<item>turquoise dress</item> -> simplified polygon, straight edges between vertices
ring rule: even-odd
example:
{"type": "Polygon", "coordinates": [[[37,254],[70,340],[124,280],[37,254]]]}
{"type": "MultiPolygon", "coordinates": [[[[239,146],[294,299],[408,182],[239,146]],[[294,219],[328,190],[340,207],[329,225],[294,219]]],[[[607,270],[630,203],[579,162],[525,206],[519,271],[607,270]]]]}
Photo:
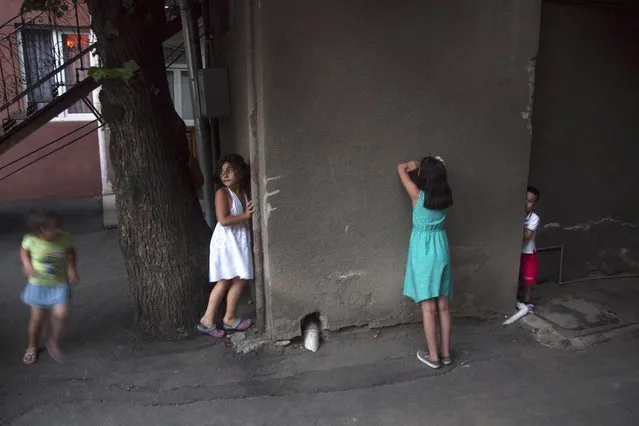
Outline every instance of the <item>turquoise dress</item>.
{"type": "Polygon", "coordinates": [[[441,296],[452,296],[451,272],[449,246],[446,232],[444,227],[448,211],[431,210],[424,207],[424,192],[422,191],[412,213],[412,229],[409,246],[404,286],[404,295],[418,303],[433,298],[441,296]]]}

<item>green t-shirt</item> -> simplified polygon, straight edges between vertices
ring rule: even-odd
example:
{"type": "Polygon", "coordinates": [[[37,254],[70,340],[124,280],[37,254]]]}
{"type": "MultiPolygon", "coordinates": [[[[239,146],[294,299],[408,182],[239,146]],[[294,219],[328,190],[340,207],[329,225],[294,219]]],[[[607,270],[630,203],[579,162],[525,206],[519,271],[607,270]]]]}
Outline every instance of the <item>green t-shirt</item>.
{"type": "Polygon", "coordinates": [[[25,235],[22,241],[22,248],[29,252],[32,264],[37,273],[35,276],[29,278],[30,284],[43,285],[56,285],[68,282],[67,271],[67,255],[74,247],[71,237],[65,233],[61,233],[58,237],[51,241],[44,240],[30,234],[25,235]]]}

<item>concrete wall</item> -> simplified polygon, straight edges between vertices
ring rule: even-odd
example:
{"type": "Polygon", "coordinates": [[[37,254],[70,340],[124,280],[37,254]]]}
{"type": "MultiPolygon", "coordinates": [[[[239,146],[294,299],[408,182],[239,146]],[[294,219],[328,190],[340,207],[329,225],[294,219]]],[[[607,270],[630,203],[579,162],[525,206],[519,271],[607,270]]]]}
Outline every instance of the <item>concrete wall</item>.
{"type": "MultiPolygon", "coordinates": [[[[543,8],[539,57],[537,63],[530,182],[539,187],[542,193],[539,211],[544,227],[538,238],[541,245],[564,244],[565,251],[564,275],[568,278],[577,278],[599,273],[639,272],[639,206],[635,188],[639,178],[637,163],[639,156],[639,121],[637,117],[637,101],[639,97],[639,15],[623,11],[551,4],[547,1],[543,8]]],[[[542,278],[555,279],[559,260],[556,254],[542,254],[542,278]]]]}
{"type": "Polygon", "coordinates": [[[220,65],[228,67],[231,95],[231,103],[232,113],[230,117],[220,119],[220,142],[221,154],[237,153],[243,156],[248,163],[249,159],[249,106],[247,88],[248,83],[247,64],[248,57],[247,14],[248,0],[240,0],[233,3],[230,30],[222,36],[222,56],[220,65]]]}
{"type": "Polygon", "coordinates": [[[516,291],[524,194],[528,173],[530,137],[523,115],[529,104],[529,74],[525,68],[537,49],[540,2],[531,1],[478,2],[470,0],[398,2],[387,0],[325,0],[321,1],[264,0],[257,9],[259,100],[263,107],[258,112],[263,159],[261,212],[264,216],[268,328],[274,337],[283,338],[299,334],[299,321],[310,312],[321,312],[329,329],[358,325],[382,326],[418,319],[418,308],[401,296],[410,224],[410,204],[396,176],[395,164],[436,152],[447,158],[456,204],[450,216],[449,234],[453,253],[456,307],[468,313],[488,309],[510,311],[516,291]]]}

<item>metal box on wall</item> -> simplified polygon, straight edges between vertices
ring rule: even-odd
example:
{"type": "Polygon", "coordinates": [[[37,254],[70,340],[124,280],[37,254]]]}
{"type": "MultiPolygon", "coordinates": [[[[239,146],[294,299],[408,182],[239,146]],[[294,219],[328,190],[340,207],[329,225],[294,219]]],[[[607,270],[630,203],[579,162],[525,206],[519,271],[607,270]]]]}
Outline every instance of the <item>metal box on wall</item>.
{"type": "Polygon", "coordinates": [[[227,68],[209,68],[198,70],[197,77],[199,81],[200,93],[200,100],[202,116],[206,118],[214,118],[229,117],[231,113],[230,92],[228,70],[227,68]]]}

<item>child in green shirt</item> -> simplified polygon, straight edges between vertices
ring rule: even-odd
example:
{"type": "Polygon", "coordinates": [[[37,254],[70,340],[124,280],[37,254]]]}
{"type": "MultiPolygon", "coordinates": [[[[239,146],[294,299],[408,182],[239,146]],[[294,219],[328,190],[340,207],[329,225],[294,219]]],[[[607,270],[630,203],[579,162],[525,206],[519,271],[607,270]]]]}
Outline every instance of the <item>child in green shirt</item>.
{"type": "Polygon", "coordinates": [[[22,361],[27,365],[31,365],[37,362],[38,354],[38,342],[47,313],[51,310],[51,333],[46,344],[47,350],[51,357],[58,362],[62,362],[62,353],[59,346],[59,342],[69,309],[69,302],[71,294],[70,284],[75,284],[78,280],[75,250],[70,235],[59,229],[59,219],[56,213],[48,211],[31,211],[27,217],[27,224],[30,232],[24,236],[20,251],[20,257],[28,283],[21,295],[22,301],[30,306],[31,312],[28,330],[29,344],[22,361]]]}

